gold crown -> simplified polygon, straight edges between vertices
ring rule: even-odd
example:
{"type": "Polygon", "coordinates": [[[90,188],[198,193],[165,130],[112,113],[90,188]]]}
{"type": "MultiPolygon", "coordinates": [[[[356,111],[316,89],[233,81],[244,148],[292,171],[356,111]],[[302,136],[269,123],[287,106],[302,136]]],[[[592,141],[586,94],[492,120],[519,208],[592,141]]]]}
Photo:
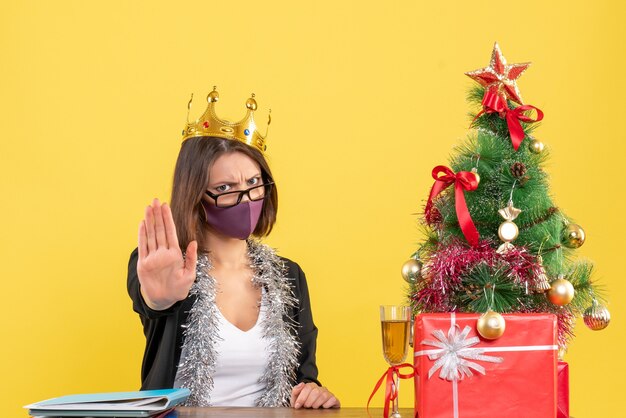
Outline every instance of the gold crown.
{"type": "MultiPolygon", "coordinates": [[[[256,148],[263,153],[266,149],[265,138],[267,134],[264,136],[259,133],[253,115],[257,108],[257,104],[254,93],[246,101],[247,112],[244,118],[238,122],[229,122],[218,117],[215,112],[215,105],[219,98],[219,93],[214,85],[213,91],[207,95],[208,106],[202,116],[195,121],[189,123],[189,113],[194,94],[192,94],[188,104],[187,124],[184,130],[182,131],[183,141],[189,138],[206,136],[223,138],[239,141],[256,148]]],[[[271,121],[271,109],[268,119],[268,128],[271,121]]]]}

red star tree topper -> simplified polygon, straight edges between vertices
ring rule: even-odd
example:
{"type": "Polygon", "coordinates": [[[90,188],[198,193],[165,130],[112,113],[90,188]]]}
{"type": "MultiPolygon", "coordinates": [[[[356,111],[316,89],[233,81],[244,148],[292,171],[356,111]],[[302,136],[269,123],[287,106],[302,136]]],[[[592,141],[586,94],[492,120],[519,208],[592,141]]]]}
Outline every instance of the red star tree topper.
{"type": "Polygon", "coordinates": [[[503,100],[507,99],[515,102],[519,104],[523,103],[516,81],[532,63],[507,64],[506,60],[501,51],[498,43],[495,43],[491,58],[490,64],[488,67],[465,73],[468,76],[486,88],[488,92],[494,93],[503,100]]]}

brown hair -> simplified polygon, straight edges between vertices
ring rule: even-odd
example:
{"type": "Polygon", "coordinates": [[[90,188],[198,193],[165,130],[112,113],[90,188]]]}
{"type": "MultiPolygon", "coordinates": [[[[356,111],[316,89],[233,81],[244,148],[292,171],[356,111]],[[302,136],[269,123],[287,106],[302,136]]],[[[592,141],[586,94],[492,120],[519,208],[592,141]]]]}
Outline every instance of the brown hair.
{"type": "MultiPolygon", "coordinates": [[[[203,225],[204,211],[200,202],[206,191],[209,183],[209,171],[214,162],[221,156],[228,153],[237,152],[243,153],[252,159],[260,166],[263,182],[271,181],[272,176],[269,166],[262,153],[258,150],[239,141],[214,137],[193,137],[184,141],[181,147],[175,167],[171,200],[171,207],[180,247],[184,251],[192,240],[198,240],[198,248],[205,251],[208,249],[203,225]]],[[[277,186],[273,185],[269,196],[264,201],[262,211],[257,225],[252,235],[258,237],[266,236],[270,233],[275,223],[278,206],[277,186]]]]}

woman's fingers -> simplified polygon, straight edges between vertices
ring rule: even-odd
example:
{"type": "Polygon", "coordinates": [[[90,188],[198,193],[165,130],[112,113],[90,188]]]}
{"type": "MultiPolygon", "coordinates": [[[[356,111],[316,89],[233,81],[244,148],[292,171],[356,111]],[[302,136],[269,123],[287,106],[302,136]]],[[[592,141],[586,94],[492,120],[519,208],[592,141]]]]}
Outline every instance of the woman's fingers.
{"type": "Polygon", "coordinates": [[[340,402],[335,396],[331,394],[331,397],[321,406],[326,409],[329,408],[339,408],[340,406],[340,402]]]}
{"type": "Polygon", "coordinates": [[[294,408],[298,409],[304,406],[305,403],[309,397],[311,393],[317,386],[315,383],[306,383],[301,390],[294,402],[294,408]]]}
{"type": "Polygon", "coordinates": [[[169,248],[174,248],[178,249],[179,245],[177,236],[176,229],[172,214],[171,209],[167,203],[163,203],[162,208],[164,228],[165,228],[165,233],[169,248]]]}
{"type": "Polygon", "coordinates": [[[165,232],[162,209],[161,205],[158,199],[155,198],[153,201],[153,209],[155,221],[155,232],[157,248],[168,248],[168,244],[165,232]]]}
{"type": "Polygon", "coordinates": [[[304,387],[294,402],[294,408],[298,409],[302,407],[309,394],[311,390],[311,388],[310,387],[305,385],[304,387]]]}
{"type": "Polygon", "coordinates": [[[302,382],[292,388],[291,398],[290,403],[291,407],[295,407],[295,402],[302,390],[305,386],[305,383],[302,382]]]}
{"type": "Polygon", "coordinates": [[[155,251],[157,247],[155,234],[154,223],[154,214],[152,206],[147,206],[145,214],[145,221],[147,241],[148,253],[155,251]]]}
{"type": "Polygon", "coordinates": [[[306,408],[312,408],[314,403],[315,403],[320,396],[322,396],[322,391],[320,387],[314,387],[310,392],[307,397],[304,401],[303,406],[306,408]]]}
{"type": "Polygon", "coordinates": [[[185,260],[185,264],[184,268],[186,273],[185,276],[192,276],[195,278],[196,271],[197,255],[197,250],[198,246],[197,241],[193,240],[195,241],[190,242],[186,249],[185,260]]]}
{"type": "Polygon", "coordinates": [[[290,405],[296,409],[303,408],[340,408],[340,402],[327,388],[318,386],[314,383],[301,383],[292,388],[291,400],[290,405]]]}
{"type": "MultiPolygon", "coordinates": [[[[320,388],[320,392],[318,397],[310,403],[310,407],[316,409],[320,408],[332,395],[329,391],[324,388],[320,388]]],[[[305,402],[306,407],[308,402],[305,402]]]]}
{"type": "Polygon", "coordinates": [[[147,239],[145,222],[146,221],[142,220],[139,225],[138,240],[138,255],[140,260],[144,259],[148,255],[147,239]]]}

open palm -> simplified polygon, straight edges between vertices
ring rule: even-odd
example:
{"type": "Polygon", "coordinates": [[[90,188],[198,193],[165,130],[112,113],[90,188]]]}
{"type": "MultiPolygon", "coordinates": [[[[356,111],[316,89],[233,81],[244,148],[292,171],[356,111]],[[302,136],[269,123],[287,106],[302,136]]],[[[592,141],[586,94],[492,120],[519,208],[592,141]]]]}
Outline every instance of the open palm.
{"type": "Polygon", "coordinates": [[[146,208],[145,217],[139,226],[137,271],[143,297],[150,309],[159,310],[167,309],[175,303],[186,298],[196,276],[197,250],[197,241],[192,241],[188,246],[184,258],[178,243],[177,234],[170,207],[165,203],[161,204],[155,198],[151,205],[146,208]]]}

